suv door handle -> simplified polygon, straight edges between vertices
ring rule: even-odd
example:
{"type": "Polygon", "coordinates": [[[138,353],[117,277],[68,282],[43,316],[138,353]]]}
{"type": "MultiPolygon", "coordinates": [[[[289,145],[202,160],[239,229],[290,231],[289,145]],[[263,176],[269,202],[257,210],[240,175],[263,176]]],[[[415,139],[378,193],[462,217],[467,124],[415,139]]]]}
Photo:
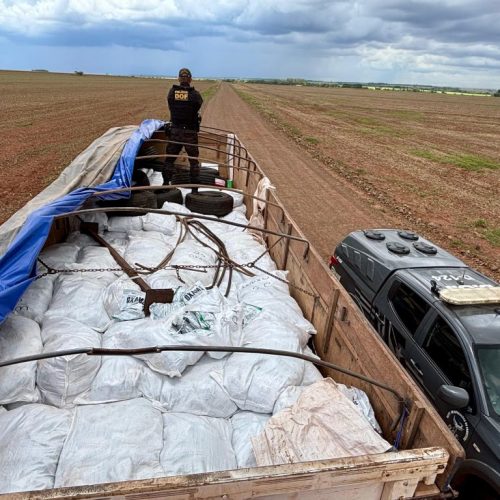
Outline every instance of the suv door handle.
{"type": "Polygon", "coordinates": [[[418,364],[414,359],[410,358],[409,360],[411,364],[415,370],[419,375],[423,377],[423,371],[420,369],[418,364]]]}

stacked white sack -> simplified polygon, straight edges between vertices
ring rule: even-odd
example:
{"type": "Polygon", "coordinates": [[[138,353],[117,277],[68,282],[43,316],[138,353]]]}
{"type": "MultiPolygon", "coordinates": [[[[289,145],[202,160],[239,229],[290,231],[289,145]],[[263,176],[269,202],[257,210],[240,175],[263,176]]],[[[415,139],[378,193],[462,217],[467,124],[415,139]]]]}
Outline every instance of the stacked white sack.
{"type": "MultiPolygon", "coordinates": [[[[235,353],[229,357],[224,368],[223,381],[224,387],[232,399],[240,409],[264,413],[271,413],[277,398],[284,389],[291,385],[297,385],[303,380],[305,361],[290,357],[280,357],[262,354],[235,353]]],[[[243,347],[249,347],[275,349],[301,353],[303,347],[307,341],[308,335],[294,325],[277,318],[270,313],[262,312],[243,329],[243,347]]]]}
{"type": "Polygon", "coordinates": [[[76,406],[70,431],[62,449],[55,479],[55,487],[74,486],[159,477],[164,475],[159,459],[163,444],[163,426],[161,413],[153,408],[151,404],[143,398],[101,405],[76,406]]]}
{"type": "Polygon", "coordinates": [[[257,465],[252,445],[251,439],[260,434],[271,416],[270,414],[255,413],[247,411],[240,411],[232,416],[231,423],[233,431],[232,438],[232,443],[237,459],[238,468],[254,467],[257,465]]]}
{"type": "Polygon", "coordinates": [[[33,281],[16,305],[14,312],[17,314],[33,320],[40,324],[42,321],[44,315],[47,310],[52,299],[53,291],[53,279],[47,276],[33,281]]]}
{"type": "Polygon", "coordinates": [[[71,419],[71,412],[66,410],[60,410],[50,406],[38,404],[28,404],[13,410],[0,413],[0,467],[1,474],[0,487],[1,493],[46,489],[54,487],[54,478],[62,447],[69,430],[71,419]]]}
{"type": "MultiPolygon", "coordinates": [[[[9,315],[0,326],[0,361],[5,361],[21,357],[40,354],[43,349],[39,325],[33,320],[18,315],[9,315]]],[[[39,398],[38,392],[35,386],[36,378],[37,362],[33,361],[0,368],[0,404],[6,404],[20,402],[36,402],[39,398]]]]}
{"type": "Polygon", "coordinates": [[[165,413],[163,417],[164,421],[164,445],[161,455],[161,463],[167,476],[171,475],[203,473],[237,468],[236,456],[231,443],[232,431],[231,423],[228,419],[200,416],[183,413],[165,413]]]}
{"type": "Polygon", "coordinates": [[[103,300],[106,283],[97,279],[93,279],[86,274],[84,278],[77,275],[63,275],[58,277],[54,285],[54,295],[44,318],[62,317],[66,317],[87,325],[97,331],[101,332],[105,331],[111,321],[104,307],[103,300]]]}
{"type": "MultiPolygon", "coordinates": [[[[213,345],[213,335],[209,332],[198,330],[184,334],[176,334],[171,331],[171,320],[153,320],[149,318],[121,322],[113,324],[104,335],[102,344],[103,348],[128,349],[149,346],[174,345],[185,346],[194,346],[213,345]]],[[[172,377],[179,377],[186,367],[197,362],[202,356],[204,352],[174,351],[150,354],[138,355],[134,357],[144,360],[151,369],[159,373],[172,377]]]]}
{"type": "MultiPolygon", "coordinates": [[[[72,355],[38,360],[37,385],[41,393],[43,402],[59,407],[71,405],[76,397],[88,391],[101,363],[100,356],[89,356],[85,354],[76,354],[72,355]]],[[[101,347],[101,335],[91,328],[71,319],[62,317],[53,317],[45,320],[42,327],[43,353],[90,347],[101,347]]]]}

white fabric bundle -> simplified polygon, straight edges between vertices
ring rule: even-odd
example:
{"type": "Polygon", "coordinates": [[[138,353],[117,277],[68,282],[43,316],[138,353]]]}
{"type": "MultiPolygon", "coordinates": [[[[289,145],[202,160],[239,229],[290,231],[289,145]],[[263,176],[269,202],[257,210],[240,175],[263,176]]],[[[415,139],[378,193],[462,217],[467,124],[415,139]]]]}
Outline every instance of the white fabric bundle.
{"type": "Polygon", "coordinates": [[[164,475],[159,460],[163,442],[163,429],[161,413],[153,408],[147,400],[143,398],[101,405],[77,406],[70,432],[63,446],[55,479],[55,487],[75,486],[158,477],[164,475]]]}
{"type": "Polygon", "coordinates": [[[29,318],[39,323],[41,323],[43,316],[48,308],[52,298],[53,290],[53,278],[45,277],[40,279],[34,280],[24,293],[16,305],[14,310],[16,314],[29,318]]]}
{"type": "Polygon", "coordinates": [[[132,216],[134,217],[126,216],[110,216],[108,219],[108,230],[110,231],[127,232],[133,230],[141,230],[143,226],[143,221],[142,216],[132,216]]]}
{"type": "MultiPolygon", "coordinates": [[[[197,330],[186,334],[173,334],[170,329],[171,320],[154,320],[147,318],[138,320],[116,323],[110,327],[103,337],[103,348],[136,348],[148,346],[173,345],[185,345],[190,346],[211,345],[211,336],[209,332],[197,330]]],[[[150,354],[138,355],[136,357],[143,360],[153,370],[171,377],[179,377],[187,366],[194,364],[201,358],[204,352],[174,351],[150,354]]]]}
{"type": "MultiPolygon", "coordinates": [[[[259,307],[276,317],[292,323],[309,334],[315,334],[316,331],[314,327],[308,320],[304,318],[301,310],[297,303],[290,295],[288,289],[288,285],[277,279],[267,275],[261,275],[247,280],[238,287],[238,297],[241,302],[245,302],[259,307]]],[[[283,279],[287,274],[282,271],[276,271],[274,274],[279,278],[283,279]]]]}
{"type": "MultiPolygon", "coordinates": [[[[36,322],[28,318],[11,314],[4,321],[0,326],[0,362],[26,356],[40,354],[43,348],[40,333],[40,327],[36,322]]],[[[5,404],[17,402],[38,402],[38,393],[35,387],[37,362],[33,361],[0,368],[0,404],[5,404]]]]}
{"type": "Polygon", "coordinates": [[[54,294],[50,305],[45,315],[45,318],[56,317],[66,317],[80,322],[89,326],[97,331],[104,331],[110,322],[110,320],[104,308],[102,300],[105,288],[104,283],[99,280],[93,279],[85,279],[78,276],[68,275],[61,275],[56,281],[54,287],[54,294]]]}
{"type": "Polygon", "coordinates": [[[340,391],[333,379],[325,379],[305,388],[295,404],[291,407],[281,411],[270,419],[260,435],[252,439],[257,465],[261,466],[353,456],[383,453],[390,449],[391,445],[377,434],[351,401],[340,391]]]}
{"type": "MultiPolygon", "coordinates": [[[[264,413],[271,413],[279,395],[287,386],[299,384],[303,379],[305,362],[299,359],[288,357],[260,354],[235,353],[228,358],[224,370],[224,387],[230,396],[240,409],[264,413]]],[[[257,318],[250,322],[243,332],[244,347],[253,347],[283,350],[301,353],[300,331],[295,333],[293,325],[284,325],[267,317],[261,313],[257,318]]]]}
{"type": "Polygon", "coordinates": [[[0,493],[7,493],[21,491],[38,490],[52,488],[61,449],[68,432],[71,420],[71,411],[61,410],[46,405],[36,404],[29,404],[7,412],[0,413],[0,441],[2,445],[0,449],[0,493]]]}
{"type": "MultiPolygon", "coordinates": [[[[89,246],[81,249],[77,259],[78,264],[72,266],[72,268],[85,270],[92,269],[117,269],[114,271],[100,271],[88,272],[81,276],[88,280],[96,281],[100,281],[106,284],[110,283],[120,276],[124,274],[120,269],[120,267],[107,248],[98,246],[89,246]]],[[[124,251],[124,247],[113,246],[122,255],[124,251]]]]}
{"type": "Polygon", "coordinates": [[[166,475],[172,475],[202,473],[238,468],[236,458],[231,442],[232,429],[229,419],[216,418],[179,413],[165,413],[163,417],[164,421],[164,447],[161,453],[161,462],[166,475]]]}
{"type": "MultiPolygon", "coordinates": [[[[59,407],[71,405],[77,396],[88,391],[100,365],[100,357],[83,354],[72,355],[38,360],[37,384],[42,396],[43,402],[59,407]]],[[[72,319],[61,317],[54,317],[44,320],[42,334],[44,345],[43,352],[51,352],[88,347],[101,347],[101,335],[92,329],[72,319]]]]}
{"type": "Polygon", "coordinates": [[[181,377],[173,379],[165,378],[162,385],[159,408],[165,411],[186,413],[224,418],[229,417],[238,409],[226,392],[216,380],[216,378],[221,379],[224,362],[205,356],[194,365],[185,370],[181,377]]]}
{"type": "MultiPolygon", "coordinates": [[[[179,265],[184,266],[214,266],[216,263],[216,256],[214,252],[208,248],[202,246],[191,240],[187,240],[177,246],[170,262],[171,266],[179,265]]],[[[215,267],[209,267],[205,269],[201,268],[192,270],[186,269],[179,269],[178,273],[181,278],[186,284],[191,285],[199,281],[205,286],[211,285],[215,274],[215,267]]]]}
{"type": "Polygon", "coordinates": [[[75,400],[75,404],[85,404],[106,403],[137,398],[144,397],[151,400],[159,401],[163,381],[165,377],[153,371],[147,367],[143,361],[132,357],[122,356],[104,356],[99,370],[93,381],[89,392],[79,397],[75,400]]]}
{"type": "Polygon", "coordinates": [[[157,231],[163,233],[167,235],[173,235],[176,233],[177,225],[176,217],[173,215],[168,215],[157,213],[147,213],[143,218],[143,229],[146,231],[157,231]]]}
{"type": "Polygon", "coordinates": [[[251,439],[261,433],[271,415],[244,411],[239,411],[232,416],[231,423],[233,431],[232,436],[232,445],[236,455],[238,468],[254,467],[257,465],[253,451],[251,439]]]}
{"type": "Polygon", "coordinates": [[[125,260],[134,267],[138,264],[148,267],[156,267],[173,249],[173,245],[161,241],[157,239],[137,238],[130,236],[128,245],[124,255],[125,260]]]}

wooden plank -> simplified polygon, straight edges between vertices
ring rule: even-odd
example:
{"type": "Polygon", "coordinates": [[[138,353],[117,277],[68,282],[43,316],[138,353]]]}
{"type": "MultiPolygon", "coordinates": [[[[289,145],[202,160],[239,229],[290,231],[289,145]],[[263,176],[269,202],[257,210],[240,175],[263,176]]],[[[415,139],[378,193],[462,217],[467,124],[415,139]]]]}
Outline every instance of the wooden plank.
{"type": "Polygon", "coordinates": [[[438,472],[444,467],[448,458],[446,451],[440,448],[428,448],[397,453],[387,453],[283,465],[245,469],[140,480],[19,493],[8,495],[12,500],[43,499],[120,497],[138,500],[143,498],[198,499],[224,498],[241,500],[251,498],[264,498],[271,495],[282,495],[286,498],[301,498],[303,494],[320,492],[322,495],[342,493],[342,498],[356,498],[349,493],[362,491],[367,495],[359,498],[370,500],[379,499],[381,488],[394,482],[414,481],[418,482],[429,476],[438,472]]]}

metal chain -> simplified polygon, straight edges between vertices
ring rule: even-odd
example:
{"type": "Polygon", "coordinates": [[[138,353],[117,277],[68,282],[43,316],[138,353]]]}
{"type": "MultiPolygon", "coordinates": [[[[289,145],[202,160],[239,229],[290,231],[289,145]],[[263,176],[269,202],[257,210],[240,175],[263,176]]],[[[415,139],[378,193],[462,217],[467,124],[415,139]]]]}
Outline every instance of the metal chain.
{"type": "MultiPolygon", "coordinates": [[[[79,269],[57,269],[51,268],[42,262],[43,265],[50,270],[35,277],[35,281],[49,275],[63,273],[76,273],[99,272],[123,272],[123,269],[119,267],[115,268],[101,268],[79,269]]],[[[263,273],[300,291],[301,292],[314,298],[318,298],[318,296],[303,288],[273,274],[255,265],[255,261],[244,264],[238,264],[239,267],[243,267],[251,269],[255,269],[263,273]]],[[[183,269],[188,270],[202,269],[205,270],[220,267],[217,265],[172,265],[161,268],[153,268],[156,270],[164,270],[171,269],[175,270],[178,277],[180,280],[179,271],[183,269]]],[[[150,274],[150,272],[145,272],[143,268],[132,267],[133,270],[139,273],[146,274],[150,274]]],[[[225,262],[225,268],[237,268],[237,266],[230,262],[225,262]]]]}

